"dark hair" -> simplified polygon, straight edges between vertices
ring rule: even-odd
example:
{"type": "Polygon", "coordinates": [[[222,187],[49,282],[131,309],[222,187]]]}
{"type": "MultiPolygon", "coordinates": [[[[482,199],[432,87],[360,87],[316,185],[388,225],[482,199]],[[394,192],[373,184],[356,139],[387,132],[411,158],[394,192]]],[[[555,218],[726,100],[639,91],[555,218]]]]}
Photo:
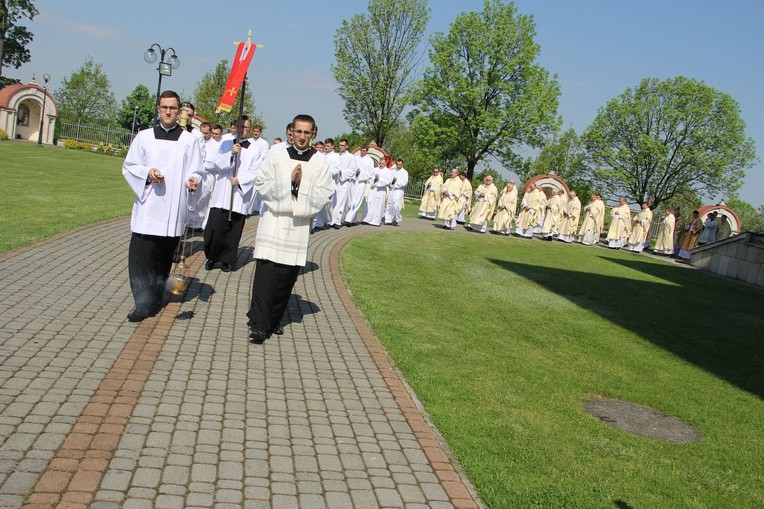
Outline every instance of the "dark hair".
{"type": "Polygon", "coordinates": [[[218,124],[216,124],[212,126],[212,129],[219,129],[222,133],[223,128],[222,125],[218,124]]]}
{"type": "Polygon", "coordinates": [[[212,126],[210,122],[205,121],[200,124],[200,128],[206,126],[212,128],[212,126]]]}
{"type": "Polygon", "coordinates": [[[298,122],[309,122],[312,126],[311,130],[315,130],[316,126],[316,123],[313,117],[309,115],[305,114],[297,114],[293,119],[292,123],[292,127],[298,122]]]}
{"type": "Polygon", "coordinates": [[[180,105],[180,96],[175,91],[169,90],[165,90],[159,96],[160,100],[163,98],[175,98],[178,102],[180,105]]]}
{"type": "Polygon", "coordinates": [[[334,139],[332,138],[326,138],[324,141],[325,144],[329,144],[334,145],[334,139]]]}
{"type": "Polygon", "coordinates": [[[187,107],[195,111],[195,108],[193,104],[189,102],[185,101],[180,104],[180,107],[187,107]]]}

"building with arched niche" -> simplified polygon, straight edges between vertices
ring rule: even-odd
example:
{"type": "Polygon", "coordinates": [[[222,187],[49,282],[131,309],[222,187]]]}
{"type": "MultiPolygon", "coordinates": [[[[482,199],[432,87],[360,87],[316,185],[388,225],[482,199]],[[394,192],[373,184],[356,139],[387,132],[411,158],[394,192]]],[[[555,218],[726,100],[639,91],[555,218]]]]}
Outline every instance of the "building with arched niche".
{"type": "Polygon", "coordinates": [[[697,209],[699,213],[699,216],[704,222],[707,214],[715,212],[725,215],[729,221],[731,230],[733,235],[737,235],[741,233],[741,222],[738,214],[724,203],[715,204],[705,205],[697,209]]]}
{"type": "Polygon", "coordinates": [[[569,193],[570,189],[565,180],[554,174],[550,173],[551,174],[545,174],[537,175],[529,179],[523,186],[523,193],[527,192],[530,185],[534,184],[543,190],[547,198],[549,198],[560,190],[565,192],[566,200],[569,193]]]}
{"type": "Polygon", "coordinates": [[[52,94],[44,88],[36,83],[34,77],[29,84],[13,84],[0,89],[0,128],[7,133],[10,139],[19,139],[33,141],[40,141],[46,144],[53,144],[55,125],[58,114],[58,106],[52,94]],[[42,127],[42,137],[39,136],[42,127]]]}

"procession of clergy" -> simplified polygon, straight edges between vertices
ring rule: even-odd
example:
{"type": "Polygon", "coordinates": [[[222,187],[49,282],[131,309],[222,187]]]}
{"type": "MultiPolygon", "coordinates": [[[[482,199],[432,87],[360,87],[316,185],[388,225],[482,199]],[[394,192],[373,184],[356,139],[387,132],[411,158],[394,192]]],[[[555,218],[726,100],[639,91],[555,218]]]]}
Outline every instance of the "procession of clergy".
{"type": "MultiPolygon", "coordinates": [[[[245,219],[249,216],[261,214],[263,205],[254,187],[260,166],[270,151],[284,150],[291,146],[292,140],[291,124],[287,126],[284,141],[277,137],[271,146],[262,137],[262,126],[253,125],[246,115],[242,123],[242,131],[236,143],[236,125],[232,123],[227,134],[222,134],[222,126],[203,122],[199,128],[185,127],[199,139],[206,173],[201,192],[189,201],[189,229],[204,229],[205,270],[211,270],[219,265],[227,273],[235,264],[245,219]]],[[[348,151],[348,139],[338,139],[338,151],[334,150],[334,139],[328,138],[312,143],[319,155],[325,158],[334,180],[334,193],[329,204],[317,214],[313,222],[313,231],[362,224],[377,226],[381,224],[398,225],[400,221],[408,175],[400,158],[389,169],[384,161],[378,164],[368,153],[368,145],[362,145],[357,156],[348,151]]],[[[193,106],[185,102],[182,107],[189,110],[189,117],[193,118],[193,106]]]]}
{"type": "MultiPolygon", "coordinates": [[[[281,322],[300,270],[306,263],[310,234],[321,229],[359,225],[400,224],[408,175],[401,159],[382,158],[379,164],[368,154],[368,145],[361,145],[358,156],[348,152],[348,139],[341,138],[335,153],[333,138],[315,142],[318,130],[314,117],[298,113],[286,127],[286,141],[275,140],[271,147],[262,137],[262,127],[242,116],[240,134],[234,124],[224,136],[222,126],[203,122],[197,130],[188,121],[194,118],[194,108],[173,91],[167,89],[158,96],[157,125],[136,134],[123,163],[122,173],[134,194],[127,273],[136,306],[126,318],[137,323],[161,311],[167,289],[175,293],[175,278],[168,289],[173,258],[181,265],[184,249],[181,238],[193,230],[204,229],[205,270],[212,270],[218,263],[225,273],[234,267],[246,217],[260,214],[253,256],[257,262],[248,316],[249,342],[257,344],[284,332],[281,322]]],[[[580,227],[581,204],[574,192],[556,191],[549,197],[533,183],[528,183],[516,218],[518,192],[512,180],[500,194],[489,175],[474,192],[467,176],[454,167],[446,181],[436,167],[426,185],[419,216],[430,219],[443,219],[443,228],[452,230],[460,223],[483,234],[493,219],[492,233],[573,241],[577,232],[581,243],[591,245],[599,242],[606,209],[600,196],[593,194],[580,227]]],[[[696,210],[686,226],[667,209],[659,227],[654,252],[689,258],[689,252],[697,243],[729,237],[729,223],[710,214],[704,225],[696,210]]],[[[607,246],[642,251],[647,243],[652,214],[646,203],[633,219],[625,197],[612,210],[607,246]]]]}
{"type": "MultiPolygon", "coordinates": [[[[549,198],[541,187],[530,183],[518,208],[518,189],[512,179],[500,193],[488,175],[475,191],[465,173],[453,167],[445,182],[439,168],[435,168],[426,183],[419,210],[421,218],[443,220],[443,229],[454,230],[459,223],[471,230],[485,233],[493,220],[491,233],[531,238],[534,234],[545,240],[555,239],[568,243],[576,241],[586,245],[599,243],[605,221],[606,207],[600,195],[592,194],[590,202],[584,208],[574,191],[555,190],[549,198]]],[[[227,134],[222,134],[222,126],[203,122],[199,129],[186,127],[199,139],[206,173],[202,191],[189,202],[189,228],[204,229],[205,270],[210,270],[220,264],[222,271],[230,271],[236,260],[245,218],[261,213],[262,205],[253,187],[260,165],[269,151],[283,150],[292,145],[291,125],[287,126],[284,141],[277,137],[271,146],[262,136],[262,126],[254,125],[245,115],[239,142],[235,145],[236,125],[232,123],[227,134]],[[238,153],[238,163],[234,162],[234,153],[238,153]]],[[[383,224],[396,226],[401,222],[405,190],[410,176],[399,158],[389,169],[384,159],[378,163],[368,154],[368,144],[361,145],[358,155],[348,152],[348,139],[340,138],[336,152],[332,137],[313,144],[319,154],[326,159],[334,180],[334,192],[330,203],[314,218],[312,231],[361,224],[376,226],[383,224]]],[[[667,208],[659,225],[654,253],[688,259],[690,250],[714,231],[712,241],[731,235],[729,223],[723,215],[702,222],[696,211],[686,223],[667,208]]],[[[609,248],[640,252],[648,246],[653,213],[647,203],[633,216],[625,198],[621,198],[618,205],[610,209],[611,221],[605,240],[609,248]]],[[[192,104],[184,103],[191,119],[194,113],[192,104]]]]}
{"type": "MultiPolygon", "coordinates": [[[[555,190],[549,198],[541,188],[532,183],[527,187],[518,210],[518,191],[514,180],[510,180],[500,194],[491,176],[485,176],[482,183],[475,191],[465,174],[456,168],[451,169],[449,177],[444,181],[439,168],[435,168],[431,177],[426,181],[418,217],[434,220],[443,219],[443,229],[454,230],[457,224],[462,224],[468,229],[484,233],[488,230],[489,221],[494,220],[490,233],[531,238],[535,233],[545,240],[555,239],[568,243],[577,241],[585,245],[593,245],[599,242],[605,221],[606,207],[600,195],[592,193],[591,200],[583,210],[583,221],[581,222],[582,204],[574,191],[555,190]]],[[[703,223],[695,210],[687,224],[675,218],[671,209],[667,208],[659,225],[654,253],[689,259],[689,250],[700,244],[729,237],[732,231],[725,215],[710,214],[703,223]]],[[[633,216],[626,199],[621,197],[618,205],[610,209],[611,220],[605,241],[610,248],[642,252],[649,244],[649,234],[653,213],[647,203],[641,204],[641,210],[633,216]]]]}

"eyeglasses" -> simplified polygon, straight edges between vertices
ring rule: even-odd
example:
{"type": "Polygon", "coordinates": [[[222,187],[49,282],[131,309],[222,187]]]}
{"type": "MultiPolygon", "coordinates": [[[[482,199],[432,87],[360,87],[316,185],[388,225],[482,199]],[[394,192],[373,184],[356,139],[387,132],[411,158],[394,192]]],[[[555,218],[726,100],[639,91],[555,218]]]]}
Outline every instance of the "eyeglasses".
{"type": "Polygon", "coordinates": [[[157,107],[161,110],[170,111],[175,111],[179,109],[179,107],[175,106],[160,105],[157,107]]]}

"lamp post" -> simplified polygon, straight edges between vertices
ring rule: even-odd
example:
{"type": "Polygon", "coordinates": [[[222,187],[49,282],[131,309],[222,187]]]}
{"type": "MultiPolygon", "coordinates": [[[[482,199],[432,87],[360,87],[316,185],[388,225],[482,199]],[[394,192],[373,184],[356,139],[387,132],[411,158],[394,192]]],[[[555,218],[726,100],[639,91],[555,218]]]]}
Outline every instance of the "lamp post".
{"type": "Polygon", "coordinates": [[[51,78],[51,76],[47,73],[43,74],[44,88],[43,101],[40,116],[40,125],[38,135],[38,145],[42,145],[44,122],[46,101],[47,97],[47,86],[51,78]]]}
{"type": "Polygon", "coordinates": [[[139,107],[140,106],[136,105],[134,107],[134,114],[132,123],[132,127],[131,134],[135,135],[136,118],[139,107]]]}
{"type": "MultiPolygon", "coordinates": [[[[157,50],[159,53],[159,62],[157,70],[159,74],[156,97],[156,106],[158,109],[159,101],[159,96],[161,92],[161,84],[163,76],[172,76],[172,69],[176,69],[180,66],[180,61],[173,48],[164,49],[158,44],[154,42],[144,54],[143,58],[147,63],[151,64],[157,61],[157,50]],[[172,53],[169,57],[167,62],[165,62],[165,57],[169,51],[172,53]]],[[[159,123],[159,113],[157,108],[155,115],[155,123],[159,123]]]]}

